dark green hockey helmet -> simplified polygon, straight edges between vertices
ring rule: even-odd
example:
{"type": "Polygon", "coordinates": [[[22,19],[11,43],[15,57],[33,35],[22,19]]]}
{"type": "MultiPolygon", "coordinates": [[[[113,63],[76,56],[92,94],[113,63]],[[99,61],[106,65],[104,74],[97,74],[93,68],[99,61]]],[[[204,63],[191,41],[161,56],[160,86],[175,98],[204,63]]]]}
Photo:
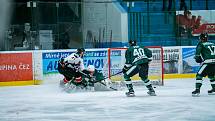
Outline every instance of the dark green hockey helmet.
{"type": "Polygon", "coordinates": [[[201,33],[199,37],[199,40],[205,42],[208,40],[208,35],[205,31],[204,33],[201,33]]]}
{"type": "Polygon", "coordinates": [[[130,47],[131,46],[136,46],[136,40],[129,40],[130,47]]]}
{"type": "Polygon", "coordinates": [[[80,53],[85,52],[85,49],[83,48],[78,48],[77,50],[77,54],[82,54],[80,53]]]}

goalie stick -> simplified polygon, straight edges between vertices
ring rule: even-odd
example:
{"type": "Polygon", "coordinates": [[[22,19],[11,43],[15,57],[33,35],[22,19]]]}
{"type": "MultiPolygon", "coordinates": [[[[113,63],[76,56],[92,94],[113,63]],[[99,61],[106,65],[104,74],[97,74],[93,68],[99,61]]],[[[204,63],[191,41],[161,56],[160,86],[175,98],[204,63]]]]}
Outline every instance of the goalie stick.
{"type": "Polygon", "coordinates": [[[119,75],[120,74],[124,72],[122,71],[121,71],[117,73],[112,75],[110,77],[106,77],[103,79],[107,79],[113,76],[119,75]]]}
{"type": "MultiPolygon", "coordinates": [[[[114,88],[110,86],[107,86],[105,83],[101,82],[103,80],[99,81],[99,83],[115,91],[117,91],[119,89],[114,88]]],[[[103,79],[104,80],[104,79],[103,79]]]]}
{"type": "MultiPolygon", "coordinates": [[[[107,79],[113,76],[115,76],[122,73],[124,71],[121,71],[117,73],[112,75],[109,77],[105,77],[103,80],[107,79]]],[[[99,81],[94,82],[96,83],[99,82],[101,84],[107,87],[108,87],[106,84],[100,81],[103,81],[101,80],[99,81]]],[[[110,86],[109,87],[111,89],[117,91],[117,89],[110,86]]]]}

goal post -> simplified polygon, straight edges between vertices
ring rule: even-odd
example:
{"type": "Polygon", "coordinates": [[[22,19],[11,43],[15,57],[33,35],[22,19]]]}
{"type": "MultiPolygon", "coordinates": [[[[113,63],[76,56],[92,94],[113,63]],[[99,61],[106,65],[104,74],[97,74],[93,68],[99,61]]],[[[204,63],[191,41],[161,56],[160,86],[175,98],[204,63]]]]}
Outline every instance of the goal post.
{"type": "MultiPolygon", "coordinates": [[[[107,60],[108,64],[107,66],[108,70],[108,77],[113,81],[122,81],[124,80],[123,75],[123,73],[121,73],[116,75],[115,74],[120,72],[122,69],[125,63],[125,53],[127,49],[128,48],[108,48],[108,52],[107,56],[108,56],[107,60]],[[115,76],[111,76],[111,75],[115,75],[115,76]]],[[[147,46],[152,52],[152,60],[149,65],[149,74],[148,74],[150,81],[151,79],[152,84],[158,85],[162,85],[164,84],[163,79],[164,81],[164,77],[163,54],[163,48],[160,46],[147,46]]],[[[133,81],[137,81],[141,80],[138,74],[137,74],[131,78],[133,81]]]]}

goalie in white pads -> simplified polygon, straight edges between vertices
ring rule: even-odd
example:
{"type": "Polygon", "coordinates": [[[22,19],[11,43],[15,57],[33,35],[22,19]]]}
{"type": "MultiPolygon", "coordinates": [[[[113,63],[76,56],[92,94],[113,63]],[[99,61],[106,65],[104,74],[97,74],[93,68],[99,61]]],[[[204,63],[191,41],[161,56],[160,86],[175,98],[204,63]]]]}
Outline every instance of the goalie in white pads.
{"type": "Polygon", "coordinates": [[[133,87],[132,82],[130,78],[136,74],[139,73],[139,75],[147,88],[150,91],[146,92],[151,96],[156,96],[155,92],[149,79],[148,78],[148,73],[150,58],[152,57],[152,53],[149,49],[142,46],[138,46],[136,45],[136,41],[132,40],[129,41],[129,46],[130,46],[126,51],[125,58],[126,60],[125,65],[123,69],[124,77],[126,83],[127,89],[128,87],[128,92],[126,92],[126,95],[130,97],[135,96],[133,87]]]}

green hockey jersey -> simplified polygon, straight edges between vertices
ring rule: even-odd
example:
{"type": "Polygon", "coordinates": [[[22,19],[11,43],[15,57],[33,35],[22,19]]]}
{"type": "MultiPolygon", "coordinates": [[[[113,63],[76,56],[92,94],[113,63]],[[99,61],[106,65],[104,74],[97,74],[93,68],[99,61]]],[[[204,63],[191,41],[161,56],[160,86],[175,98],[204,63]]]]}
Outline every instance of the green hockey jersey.
{"type": "Polygon", "coordinates": [[[146,48],[143,46],[133,46],[129,47],[126,51],[125,56],[126,61],[125,64],[129,64],[133,65],[145,63],[147,63],[151,60],[149,58],[153,57],[152,56],[152,51],[147,48],[146,48]]]}
{"type": "MultiPolygon", "coordinates": [[[[93,75],[93,78],[94,76],[96,81],[100,81],[104,80],[104,78],[103,73],[102,73],[95,69],[95,71],[93,75]]],[[[89,73],[90,75],[90,72],[86,70],[83,71],[83,72],[88,75],[89,73]]],[[[82,76],[85,77],[85,75],[82,76]]],[[[83,79],[85,79],[84,77],[83,79]]]]}
{"type": "Polygon", "coordinates": [[[211,42],[199,42],[196,48],[196,52],[195,56],[198,57],[196,56],[201,56],[205,64],[206,63],[215,63],[215,44],[211,42]]]}

